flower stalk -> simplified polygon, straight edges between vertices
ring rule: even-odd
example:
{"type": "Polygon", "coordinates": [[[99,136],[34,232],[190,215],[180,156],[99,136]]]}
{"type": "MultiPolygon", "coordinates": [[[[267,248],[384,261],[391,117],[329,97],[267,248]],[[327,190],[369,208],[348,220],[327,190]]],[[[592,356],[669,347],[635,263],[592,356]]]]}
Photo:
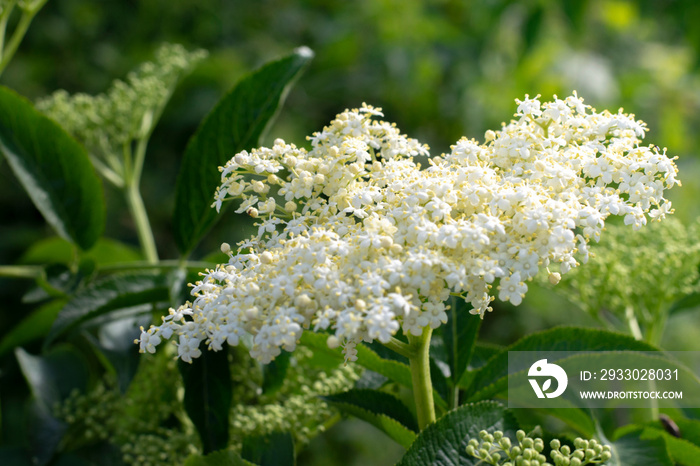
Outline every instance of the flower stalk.
{"type": "Polygon", "coordinates": [[[414,398],[419,427],[421,431],[436,420],[431,377],[430,372],[430,361],[429,352],[432,333],[432,328],[425,327],[421,336],[416,337],[409,334],[409,342],[413,350],[409,360],[412,379],[414,398]]]}

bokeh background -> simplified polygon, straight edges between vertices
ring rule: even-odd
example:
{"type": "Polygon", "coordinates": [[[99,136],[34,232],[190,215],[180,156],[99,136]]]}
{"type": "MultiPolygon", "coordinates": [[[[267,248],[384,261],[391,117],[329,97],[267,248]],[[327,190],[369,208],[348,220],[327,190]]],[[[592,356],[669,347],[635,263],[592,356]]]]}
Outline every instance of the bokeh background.
{"type": "MultiPolygon", "coordinates": [[[[129,0],[50,0],[37,17],[0,82],[35,101],[59,89],[97,94],[142,62],[150,59],[160,42],[178,42],[189,48],[205,48],[211,54],[178,88],[150,142],[142,185],[143,196],[155,231],[161,259],[178,257],[170,231],[174,199],[174,185],[186,142],[210,108],[241,76],[265,62],[306,44],[317,56],[292,91],[267,143],[278,136],[304,146],[305,136],[320,129],[343,109],[367,103],[383,108],[387,120],[395,121],[403,132],[430,145],[433,153],[440,154],[462,136],[482,139],[485,131],[509,120],[515,110],[514,99],[525,95],[566,96],[575,90],[597,109],[623,107],[650,125],[647,140],[677,156],[683,186],[671,192],[678,218],[689,223],[700,215],[700,160],[698,153],[700,135],[700,3],[694,0],[531,0],[527,1],[389,0],[323,1],[129,0]]],[[[0,166],[0,264],[16,264],[33,242],[53,235],[4,162],[0,166]]],[[[504,345],[529,331],[563,323],[596,324],[547,290],[533,290],[522,307],[501,306],[485,321],[484,338],[504,345]]],[[[29,312],[19,301],[28,283],[0,278],[0,334],[29,312]]],[[[136,235],[120,194],[106,184],[108,204],[108,236],[136,246],[136,235]]],[[[194,254],[201,257],[217,249],[222,240],[234,243],[246,234],[248,221],[229,213],[194,254]]],[[[699,329],[680,318],[670,323],[666,338],[687,350],[698,350],[699,329]]],[[[332,442],[346,442],[358,431],[345,426],[340,434],[319,440],[316,450],[343,451],[332,442]]],[[[376,464],[388,463],[376,457],[376,464]]]]}

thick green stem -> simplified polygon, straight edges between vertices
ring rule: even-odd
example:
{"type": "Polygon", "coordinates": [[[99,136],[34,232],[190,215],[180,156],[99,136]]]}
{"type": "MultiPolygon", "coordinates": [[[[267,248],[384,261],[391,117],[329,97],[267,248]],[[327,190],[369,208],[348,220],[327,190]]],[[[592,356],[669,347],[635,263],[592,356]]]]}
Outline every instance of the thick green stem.
{"type": "Polygon", "coordinates": [[[158,256],[153,234],[148,217],[139,188],[141,175],[148,139],[148,135],[146,135],[137,142],[135,157],[132,159],[130,147],[124,145],[124,153],[125,193],[128,205],[137,230],[140,244],[145,257],[148,262],[154,264],[158,262],[158,256]]]}
{"type": "Polygon", "coordinates": [[[430,362],[429,353],[432,330],[430,327],[426,327],[421,336],[417,337],[409,335],[409,343],[413,350],[409,358],[415,404],[419,427],[422,430],[432,423],[434,423],[436,419],[433,395],[433,390],[430,373],[430,362]]]}
{"type": "Polygon", "coordinates": [[[158,262],[158,256],[154,238],[142,198],[137,185],[133,184],[129,184],[126,188],[126,197],[129,208],[136,227],[143,254],[149,263],[154,264],[158,262]]]}

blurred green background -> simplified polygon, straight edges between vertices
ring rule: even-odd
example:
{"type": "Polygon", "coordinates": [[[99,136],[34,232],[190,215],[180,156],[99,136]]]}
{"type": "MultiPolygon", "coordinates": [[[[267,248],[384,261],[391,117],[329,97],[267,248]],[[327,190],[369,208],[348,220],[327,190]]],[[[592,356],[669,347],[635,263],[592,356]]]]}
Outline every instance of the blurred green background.
{"type": "MultiPolygon", "coordinates": [[[[615,111],[621,106],[649,124],[648,140],[677,156],[683,186],[670,192],[679,218],[688,223],[700,215],[700,159],[697,154],[700,132],[700,5],[696,0],[585,0],[477,1],[358,0],[350,2],[304,1],[144,0],[50,0],[39,14],[0,82],[35,101],[58,89],[97,94],[142,62],[150,59],[161,42],[178,42],[189,48],[206,48],[211,54],[178,88],[150,142],[141,190],[154,228],[161,259],[178,257],[170,231],[176,178],[186,141],[212,106],[244,73],[303,44],[314,50],[317,56],[293,90],[267,141],[280,137],[304,146],[305,136],[322,128],[337,112],[366,103],[383,108],[387,120],[396,122],[403,132],[430,145],[433,153],[442,153],[463,135],[483,140],[485,129],[497,128],[515,112],[513,99],[540,94],[544,100],[578,91],[593,107],[615,111]]],[[[15,264],[33,242],[53,235],[4,162],[0,166],[0,264],[15,264]]],[[[593,324],[587,317],[547,291],[535,290],[520,308],[503,305],[485,319],[484,337],[498,343],[507,343],[529,331],[563,323],[593,324]]],[[[19,301],[31,283],[0,278],[0,327],[3,333],[31,310],[19,301]]],[[[120,194],[106,184],[109,215],[106,235],[136,246],[136,236],[120,194]]],[[[195,251],[195,259],[215,250],[222,241],[233,243],[245,236],[247,221],[230,213],[195,251]]],[[[669,339],[689,350],[697,349],[697,327],[681,321],[670,324],[669,339]]]]}

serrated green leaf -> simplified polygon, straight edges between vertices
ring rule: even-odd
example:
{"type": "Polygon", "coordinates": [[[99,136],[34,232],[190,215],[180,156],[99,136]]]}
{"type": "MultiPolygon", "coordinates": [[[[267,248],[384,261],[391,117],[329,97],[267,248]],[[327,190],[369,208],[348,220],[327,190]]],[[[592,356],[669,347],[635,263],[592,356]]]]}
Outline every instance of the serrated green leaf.
{"type": "Polygon", "coordinates": [[[470,466],[484,463],[480,460],[467,454],[466,448],[470,439],[479,439],[479,431],[484,430],[491,432],[499,430],[513,439],[518,428],[517,422],[511,412],[497,402],[485,401],[474,404],[464,405],[448,413],[421,432],[397,466],[423,466],[427,465],[444,466],[470,466]]]}
{"type": "Polygon", "coordinates": [[[0,150],[5,156],[12,170],[39,211],[60,236],[71,241],[86,250],[93,246],[103,232],[105,224],[105,205],[102,185],[92,165],[84,148],[54,122],[36,110],[29,101],[4,86],[0,86],[0,150]]]}
{"type": "Polygon", "coordinates": [[[638,466],[643,465],[666,466],[673,466],[673,462],[669,455],[665,441],[661,438],[649,439],[642,440],[637,433],[634,433],[623,436],[612,443],[612,451],[613,455],[612,459],[608,462],[609,466],[638,466]]]}
{"type": "Polygon", "coordinates": [[[412,444],[416,437],[416,433],[394,419],[384,414],[377,414],[353,404],[339,403],[332,403],[337,408],[346,413],[352,415],[373,425],[383,432],[406,449],[412,444]]]}
{"type": "Polygon", "coordinates": [[[642,432],[640,436],[640,440],[647,440],[660,438],[664,440],[669,454],[672,460],[677,464],[684,466],[696,466],[700,460],[700,447],[683,438],[678,438],[659,428],[646,427],[642,432]]]}
{"type": "Polygon", "coordinates": [[[369,389],[352,389],[348,391],[323,397],[328,402],[335,405],[351,405],[365,410],[372,414],[379,415],[384,415],[395,420],[400,423],[405,427],[415,432],[419,431],[418,425],[415,418],[411,412],[400,400],[388,393],[369,389]]]}
{"type": "Polygon", "coordinates": [[[216,212],[212,207],[216,188],[220,183],[220,173],[217,169],[238,152],[251,149],[258,145],[260,139],[273,120],[293,83],[313,57],[312,51],[304,47],[281,59],[267,64],[245,77],[224,97],[206,117],[187,145],[176,186],[176,202],[173,221],[176,244],[183,256],[187,255],[217,220],[216,212]]]}
{"type": "Polygon", "coordinates": [[[679,428],[681,433],[681,437],[700,447],[700,420],[694,419],[684,419],[680,418],[678,419],[674,419],[674,421],[679,428]]]}
{"type": "Polygon", "coordinates": [[[447,356],[447,362],[450,368],[450,378],[454,385],[458,383],[466,370],[475,347],[477,337],[482,321],[481,317],[469,314],[469,306],[460,298],[453,297],[450,301],[451,308],[448,312],[448,322],[440,328],[447,356]]]}
{"type": "Polygon", "coordinates": [[[468,401],[476,401],[490,398],[507,390],[508,386],[508,351],[612,351],[617,350],[660,351],[656,347],[634,339],[630,336],[618,333],[601,330],[575,327],[559,327],[526,336],[496,355],[484,366],[474,374],[469,385],[468,401]]]}
{"type": "Polygon", "coordinates": [[[167,301],[169,296],[166,276],[147,273],[132,273],[130,274],[112,275],[100,281],[95,282],[80,290],[66,305],[58,315],[43,345],[47,346],[60,336],[82,324],[112,311],[148,303],[167,301]]]}
{"type": "Polygon", "coordinates": [[[205,456],[198,454],[194,454],[188,457],[183,466],[257,466],[243,459],[235,452],[231,450],[219,450],[211,453],[205,456]]]}
{"type": "Polygon", "coordinates": [[[229,439],[229,414],[232,397],[232,385],[227,351],[203,351],[201,356],[192,360],[191,365],[178,359],[178,367],[182,376],[185,391],[184,398],[184,406],[186,411],[196,428],[201,439],[204,454],[225,448],[229,439]]]}
{"type": "Polygon", "coordinates": [[[287,432],[275,432],[262,436],[251,436],[244,438],[240,457],[257,465],[264,466],[294,466],[296,463],[294,448],[294,442],[291,434],[287,432]]]}
{"type": "MultiPolygon", "coordinates": [[[[412,389],[412,378],[409,366],[403,363],[393,360],[381,358],[377,353],[364,344],[357,344],[357,360],[355,363],[365,368],[378,373],[397,383],[412,389]]],[[[304,332],[301,338],[301,343],[317,352],[320,352],[330,356],[339,361],[343,361],[343,357],[339,350],[331,350],[326,343],[328,335],[319,333],[309,332],[304,332]]],[[[445,401],[438,392],[434,391],[434,403],[442,409],[446,409],[447,405],[445,401]]]]}
{"type": "Polygon", "coordinates": [[[0,342],[0,356],[15,348],[29,343],[44,337],[49,331],[56,317],[67,301],[64,299],[58,299],[43,305],[22,320],[5,335],[0,342]]]}

